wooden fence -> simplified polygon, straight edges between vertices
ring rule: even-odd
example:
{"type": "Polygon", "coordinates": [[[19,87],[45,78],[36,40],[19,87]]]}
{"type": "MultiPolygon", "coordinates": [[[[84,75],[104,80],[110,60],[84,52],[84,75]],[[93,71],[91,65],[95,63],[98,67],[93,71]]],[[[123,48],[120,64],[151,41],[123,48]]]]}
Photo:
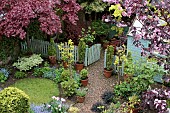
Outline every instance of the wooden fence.
{"type": "MultiPolygon", "coordinates": [[[[122,63],[122,68],[121,69],[117,69],[119,68],[115,65],[114,64],[116,57],[115,55],[113,58],[112,65],[112,69],[113,67],[114,71],[119,70],[120,75],[123,76],[124,74],[124,63],[122,63]]],[[[106,60],[107,56],[106,58],[107,53],[107,49],[105,49],[104,56],[104,68],[106,68],[106,64],[107,58],[106,60]]]]}
{"type": "MultiPolygon", "coordinates": [[[[87,46],[86,50],[85,57],[84,65],[87,66],[95,62],[100,59],[101,45],[102,44],[96,44],[94,45],[89,48],[87,46]]],[[[48,46],[51,44],[47,41],[45,41],[34,39],[30,39],[30,44],[31,50],[35,53],[40,54],[45,57],[48,57],[48,46]]],[[[74,46],[73,55],[74,53],[74,61],[77,62],[78,60],[78,47],[76,46],[74,46]]],[[[61,60],[61,52],[63,51],[59,50],[57,42],[56,44],[55,44],[56,48],[57,56],[57,60],[61,60]]],[[[27,44],[26,42],[22,42],[21,45],[21,50],[23,51],[27,51],[28,47],[27,48],[27,44]]],[[[67,45],[66,42],[65,45],[67,45]]],[[[69,46],[64,46],[67,47],[69,46]]]]}

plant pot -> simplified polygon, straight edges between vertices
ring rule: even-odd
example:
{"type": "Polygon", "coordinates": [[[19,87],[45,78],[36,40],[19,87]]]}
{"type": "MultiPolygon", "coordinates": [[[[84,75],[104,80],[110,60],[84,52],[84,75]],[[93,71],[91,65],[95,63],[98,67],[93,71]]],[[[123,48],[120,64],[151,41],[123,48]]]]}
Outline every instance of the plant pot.
{"type": "Polygon", "coordinates": [[[141,110],[139,108],[135,108],[131,110],[127,113],[137,113],[141,110]]]}
{"type": "Polygon", "coordinates": [[[81,80],[81,84],[84,86],[87,86],[88,82],[88,78],[84,80],[81,80]]]}
{"type": "Polygon", "coordinates": [[[107,47],[108,45],[109,47],[109,42],[107,43],[103,43],[103,48],[106,49],[107,47]]]}
{"type": "Polygon", "coordinates": [[[51,64],[56,64],[56,56],[49,56],[49,60],[51,64]]]}
{"type": "Polygon", "coordinates": [[[63,66],[64,68],[68,68],[68,62],[64,62],[63,60],[63,66]]]}
{"type": "Polygon", "coordinates": [[[83,103],[85,99],[85,97],[83,97],[77,96],[77,102],[79,103],[83,103]]]}
{"type": "Polygon", "coordinates": [[[104,75],[106,78],[110,78],[112,74],[112,70],[113,72],[112,68],[111,70],[107,70],[105,67],[104,71],[104,75]]]}
{"type": "Polygon", "coordinates": [[[79,72],[83,69],[84,65],[84,63],[78,63],[78,61],[75,65],[75,69],[79,72]]]}
{"type": "Polygon", "coordinates": [[[125,73],[123,77],[124,81],[129,81],[130,79],[131,77],[132,79],[132,75],[126,74],[125,73]]]}

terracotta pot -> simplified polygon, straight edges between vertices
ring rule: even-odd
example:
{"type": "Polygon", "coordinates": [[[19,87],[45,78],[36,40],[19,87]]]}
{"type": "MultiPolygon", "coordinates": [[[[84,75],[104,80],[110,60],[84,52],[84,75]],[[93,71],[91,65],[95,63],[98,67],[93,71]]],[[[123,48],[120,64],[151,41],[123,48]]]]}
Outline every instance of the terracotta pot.
{"type": "Polygon", "coordinates": [[[78,61],[75,65],[75,69],[79,72],[83,69],[84,65],[84,63],[78,63],[78,61]]]}
{"type": "Polygon", "coordinates": [[[56,56],[49,56],[49,60],[51,64],[56,64],[56,56]]]}
{"type": "Polygon", "coordinates": [[[103,43],[103,48],[106,49],[107,47],[108,45],[109,47],[109,42],[107,43],[103,43]]]}
{"type": "Polygon", "coordinates": [[[124,77],[124,81],[129,81],[132,76],[133,75],[124,74],[123,79],[124,77]]]}
{"type": "Polygon", "coordinates": [[[87,86],[88,82],[88,78],[84,80],[81,80],[81,84],[84,86],[87,86]]]}
{"type": "Polygon", "coordinates": [[[68,63],[63,61],[63,66],[64,68],[68,68],[68,63]]]}
{"type": "Polygon", "coordinates": [[[77,96],[77,102],[79,103],[83,103],[85,99],[85,97],[83,97],[77,96]]]}
{"type": "Polygon", "coordinates": [[[105,67],[104,71],[104,75],[106,78],[110,78],[112,74],[112,70],[113,72],[112,68],[111,70],[107,70],[105,67]]]}
{"type": "Polygon", "coordinates": [[[139,108],[135,108],[131,110],[127,113],[138,113],[140,109],[139,108]]]}

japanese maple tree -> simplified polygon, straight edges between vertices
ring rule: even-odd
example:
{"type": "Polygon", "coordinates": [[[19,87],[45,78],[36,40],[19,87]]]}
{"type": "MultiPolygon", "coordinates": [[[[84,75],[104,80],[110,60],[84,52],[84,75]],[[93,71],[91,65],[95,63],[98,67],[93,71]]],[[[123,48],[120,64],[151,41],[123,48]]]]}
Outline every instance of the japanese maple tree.
{"type": "Polygon", "coordinates": [[[25,38],[27,28],[30,23],[32,19],[37,18],[40,23],[40,28],[41,30],[49,35],[52,35],[58,32],[62,33],[62,26],[61,21],[66,21],[71,23],[75,25],[78,18],[77,14],[80,9],[81,9],[80,5],[75,1],[77,0],[1,0],[0,3],[0,35],[4,35],[8,37],[15,37],[19,36],[21,39],[25,38]],[[62,12],[63,13],[58,13],[58,12],[62,12]]]}

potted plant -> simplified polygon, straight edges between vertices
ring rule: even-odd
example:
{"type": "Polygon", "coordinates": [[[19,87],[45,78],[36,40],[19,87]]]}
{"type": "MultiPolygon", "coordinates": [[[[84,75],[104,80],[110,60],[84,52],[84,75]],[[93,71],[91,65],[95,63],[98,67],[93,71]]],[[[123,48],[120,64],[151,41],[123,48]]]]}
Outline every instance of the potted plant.
{"type": "Polygon", "coordinates": [[[125,62],[124,71],[124,80],[129,80],[132,76],[133,78],[133,76],[135,72],[135,68],[133,63],[132,60],[131,52],[128,52],[128,53],[127,57],[125,61],[127,62],[125,62]]]}
{"type": "Polygon", "coordinates": [[[80,72],[81,82],[83,86],[87,86],[88,82],[88,71],[86,69],[82,69],[80,72]]]}
{"type": "Polygon", "coordinates": [[[88,89],[86,88],[82,88],[84,89],[78,89],[76,90],[77,102],[79,103],[83,103],[85,99],[85,95],[86,95],[88,89]]]}
{"type": "Polygon", "coordinates": [[[62,43],[58,45],[59,49],[61,52],[61,59],[63,62],[63,67],[66,68],[71,67],[71,66],[74,61],[74,56],[73,52],[74,48],[74,44],[70,38],[68,41],[68,43],[64,43],[66,44],[62,43]]]}
{"type": "Polygon", "coordinates": [[[86,43],[85,43],[83,38],[81,38],[78,45],[78,62],[76,62],[75,66],[76,70],[80,72],[83,68],[84,66],[85,53],[86,49],[86,43]]]}
{"type": "Polygon", "coordinates": [[[104,76],[107,78],[111,77],[112,71],[113,71],[112,66],[113,57],[114,53],[114,47],[110,45],[110,46],[107,47],[106,61],[106,68],[104,68],[104,76]]]}
{"type": "Polygon", "coordinates": [[[56,53],[57,55],[56,50],[55,44],[53,39],[51,38],[50,40],[50,44],[48,48],[48,50],[49,60],[51,64],[56,64],[56,53]]]}
{"type": "Polygon", "coordinates": [[[129,96],[129,100],[127,104],[128,109],[128,113],[138,113],[140,104],[140,100],[138,96],[134,95],[130,97],[129,96]]]}

